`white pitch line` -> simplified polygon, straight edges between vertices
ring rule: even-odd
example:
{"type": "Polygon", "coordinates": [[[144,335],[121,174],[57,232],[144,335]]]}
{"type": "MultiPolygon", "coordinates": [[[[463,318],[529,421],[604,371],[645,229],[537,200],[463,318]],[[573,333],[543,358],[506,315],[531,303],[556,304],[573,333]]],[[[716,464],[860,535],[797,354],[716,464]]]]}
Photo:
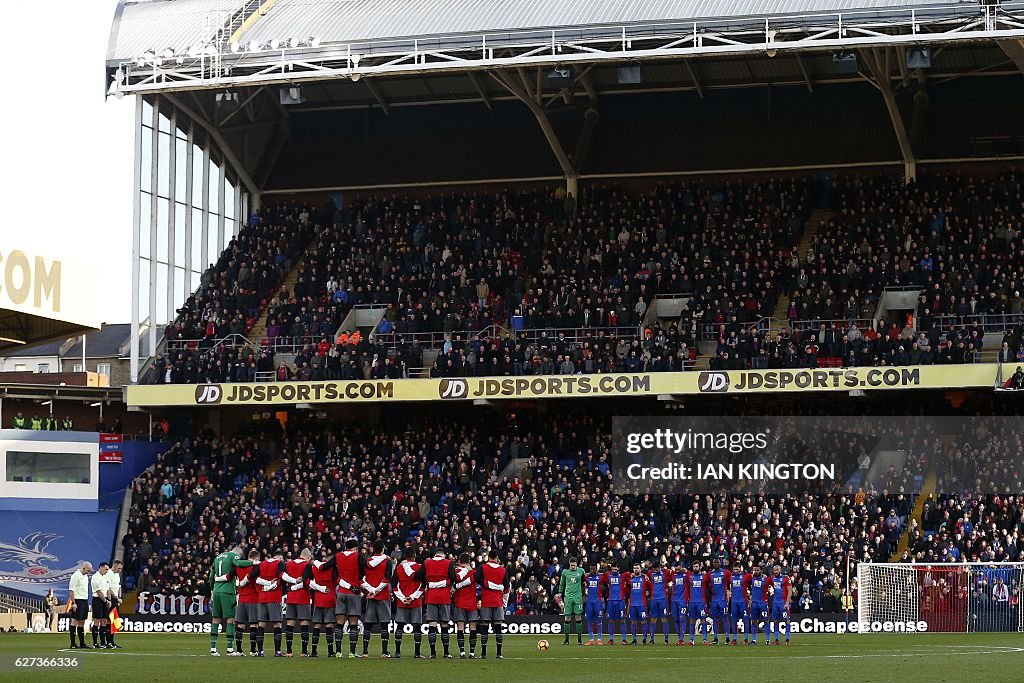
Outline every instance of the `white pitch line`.
{"type": "Polygon", "coordinates": [[[158,653],[128,652],[98,651],[87,649],[74,649],[66,648],[57,651],[62,653],[85,654],[89,654],[101,656],[113,656],[117,657],[128,656],[157,657],[210,657],[210,655],[197,654],[191,653],[158,653]]]}
{"type": "MultiPolygon", "coordinates": [[[[737,661],[762,660],[787,661],[797,659],[841,659],[915,657],[933,656],[941,653],[948,648],[943,647],[930,650],[925,652],[890,651],[859,654],[829,655],[764,656],[760,655],[736,657],[737,661]]],[[[1024,648],[999,646],[992,646],[987,649],[967,652],[962,651],[951,653],[964,656],[1020,653],[1024,653],[1024,648]]],[[[696,659],[704,660],[729,661],[726,657],[695,655],[693,656],[676,656],[665,658],[675,660],[684,661],[696,659]]],[[[569,660],[574,661],[610,661],[604,657],[591,657],[559,656],[555,655],[549,658],[561,661],[569,660]]],[[[533,660],[536,658],[518,657],[506,657],[506,659],[527,660],[533,660]]]]}
{"type": "MultiPolygon", "coordinates": [[[[859,654],[813,655],[770,655],[738,656],[737,661],[764,660],[772,660],[776,661],[800,659],[844,659],[914,657],[932,656],[946,651],[950,648],[958,648],[962,649],[976,647],[971,645],[945,646],[916,645],[915,648],[931,648],[927,651],[910,652],[903,650],[890,650],[859,654]]],[[[58,651],[63,653],[86,654],[120,657],[127,656],[152,657],[210,657],[210,654],[183,653],[107,652],[64,648],[58,651]]],[[[996,646],[988,646],[974,651],[960,651],[952,654],[963,656],[1024,653],[1024,647],[996,646]]],[[[530,661],[539,661],[544,658],[562,661],[611,661],[606,657],[542,655],[538,657],[504,657],[509,660],[530,661]]],[[[698,659],[703,660],[728,661],[728,657],[697,655],[681,655],[661,658],[682,661],[698,659]]],[[[657,655],[657,651],[638,650],[645,653],[642,659],[652,659],[645,654],[657,655]]]]}

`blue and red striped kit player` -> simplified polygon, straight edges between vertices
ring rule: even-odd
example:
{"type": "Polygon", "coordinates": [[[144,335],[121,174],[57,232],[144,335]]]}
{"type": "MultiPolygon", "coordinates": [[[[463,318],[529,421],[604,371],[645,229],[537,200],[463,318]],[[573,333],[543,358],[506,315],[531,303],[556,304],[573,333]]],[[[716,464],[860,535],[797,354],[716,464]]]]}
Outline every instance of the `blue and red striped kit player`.
{"type": "Polygon", "coordinates": [[[738,638],[739,622],[743,624],[744,643],[749,644],[750,618],[749,597],[751,574],[743,572],[740,564],[736,562],[731,576],[730,587],[730,602],[729,629],[727,633],[727,638],[731,635],[733,645],[738,644],[738,638]]]}
{"type": "Polygon", "coordinates": [[[678,636],[677,645],[683,645],[685,636],[688,631],[687,606],[687,571],[683,568],[681,560],[677,560],[672,576],[672,596],[670,609],[673,618],[676,622],[678,636]]]}
{"type": "Polygon", "coordinates": [[[771,605],[771,618],[775,635],[775,644],[778,645],[782,623],[784,620],[786,636],[786,645],[790,645],[791,627],[790,615],[791,585],[789,575],[782,575],[781,566],[775,565],[773,569],[773,575],[771,579],[773,598],[771,605]]]}
{"type": "Polygon", "coordinates": [[[768,638],[769,633],[768,626],[769,611],[768,604],[768,590],[770,582],[769,578],[763,575],[760,566],[754,566],[750,586],[750,607],[751,641],[753,645],[757,645],[757,634],[760,624],[764,625],[766,644],[770,642],[768,638]]]}
{"type": "Polygon", "coordinates": [[[649,615],[649,625],[650,645],[654,644],[658,620],[664,624],[664,641],[667,646],[669,641],[670,623],[668,612],[667,586],[671,583],[671,575],[668,569],[661,568],[659,563],[656,559],[652,564],[652,569],[647,573],[650,580],[652,593],[648,611],[649,615]]]}
{"type": "Polygon", "coordinates": [[[631,644],[637,645],[637,625],[640,624],[643,637],[643,643],[646,644],[646,634],[647,610],[651,587],[649,578],[641,570],[640,564],[635,564],[632,574],[626,574],[624,578],[629,588],[629,604],[628,613],[632,638],[631,644]]]}
{"type": "Polygon", "coordinates": [[[608,645],[613,645],[615,637],[615,626],[621,623],[621,631],[622,643],[626,644],[627,625],[624,617],[627,586],[624,582],[625,575],[622,574],[614,567],[604,573],[603,578],[607,600],[606,614],[608,619],[609,635],[608,645]]]}
{"type": "MultiPolygon", "coordinates": [[[[686,574],[686,590],[687,612],[688,621],[691,627],[690,640],[690,645],[694,644],[697,626],[698,622],[703,622],[707,616],[707,595],[710,578],[709,573],[701,571],[701,564],[699,560],[695,560],[690,571],[686,574]]],[[[708,643],[706,626],[703,631],[703,643],[708,643]]]]}
{"type": "Polygon", "coordinates": [[[597,626],[597,644],[600,645],[603,628],[602,620],[604,612],[603,608],[604,592],[605,587],[603,577],[599,572],[597,564],[592,564],[590,573],[584,577],[584,587],[586,591],[584,610],[584,617],[587,623],[589,638],[587,645],[594,645],[595,623],[597,626]]]}
{"type": "Polygon", "coordinates": [[[728,600],[727,591],[731,581],[731,571],[722,567],[721,559],[715,558],[713,562],[713,568],[709,575],[711,598],[711,606],[712,628],[714,636],[714,644],[719,644],[719,633],[727,634],[728,612],[728,600]]]}

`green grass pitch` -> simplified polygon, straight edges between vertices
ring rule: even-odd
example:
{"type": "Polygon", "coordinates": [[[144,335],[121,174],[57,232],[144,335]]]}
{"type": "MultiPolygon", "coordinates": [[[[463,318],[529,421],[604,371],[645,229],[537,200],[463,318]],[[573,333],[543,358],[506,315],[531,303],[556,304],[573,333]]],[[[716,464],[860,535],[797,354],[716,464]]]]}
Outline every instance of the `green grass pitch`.
{"type": "MultiPolygon", "coordinates": [[[[561,683],[607,681],[755,681],[759,683],[840,680],[844,683],[897,681],[937,683],[970,680],[992,683],[1024,680],[1024,637],[1020,634],[795,635],[791,647],[673,646],[562,646],[560,635],[548,636],[552,648],[544,653],[536,650],[537,636],[506,636],[504,660],[414,660],[406,654],[402,659],[381,660],[379,639],[372,641],[369,660],[332,659],[216,658],[209,656],[209,636],[186,634],[119,634],[118,641],[125,649],[117,651],[62,651],[68,645],[66,635],[1,634],[0,639],[0,681],[22,680],[127,681],[280,680],[323,681],[335,676],[369,676],[388,681],[557,681],[561,683]],[[79,670],[16,669],[15,657],[76,657],[82,662],[79,670]]],[[[412,640],[408,637],[402,648],[412,654],[412,640]]],[[[222,635],[219,648],[224,652],[225,642],[222,635]]]]}

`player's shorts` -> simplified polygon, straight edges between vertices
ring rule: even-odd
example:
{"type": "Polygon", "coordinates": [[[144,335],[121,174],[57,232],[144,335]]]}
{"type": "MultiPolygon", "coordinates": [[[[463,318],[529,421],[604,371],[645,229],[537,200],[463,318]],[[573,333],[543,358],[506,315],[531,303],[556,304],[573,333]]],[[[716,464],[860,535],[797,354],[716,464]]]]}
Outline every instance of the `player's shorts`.
{"type": "Polygon", "coordinates": [[[278,623],[282,621],[282,612],[280,602],[266,603],[261,603],[258,603],[258,621],[265,623],[278,623]]]}
{"type": "Polygon", "coordinates": [[[258,603],[245,603],[239,602],[236,606],[234,619],[237,624],[254,624],[258,622],[258,603]]]}
{"type": "Polygon", "coordinates": [[[222,593],[214,592],[211,597],[211,616],[216,619],[225,619],[234,617],[236,609],[237,596],[235,594],[223,592],[222,593]]]}
{"type": "Polygon", "coordinates": [[[730,606],[730,614],[734,619],[746,618],[749,616],[749,612],[746,602],[732,602],[730,606]]]}
{"type": "Polygon", "coordinates": [[[364,624],[390,624],[392,617],[391,603],[390,600],[367,600],[363,618],[364,624]]]}
{"type": "Polygon", "coordinates": [[[677,619],[686,618],[688,613],[686,603],[680,600],[681,601],[673,601],[671,608],[672,616],[677,619]]]}
{"type": "Polygon", "coordinates": [[[624,603],[619,601],[609,601],[607,604],[607,619],[618,620],[623,618],[625,607],[624,603]]]}
{"type": "Polygon", "coordinates": [[[689,619],[702,619],[707,617],[707,608],[705,603],[694,603],[690,602],[687,607],[687,611],[689,619]]]}
{"type": "Polygon", "coordinates": [[[662,618],[666,616],[667,612],[666,604],[664,600],[652,600],[649,605],[648,611],[651,618],[662,618]]]}
{"type": "Polygon", "coordinates": [[[768,619],[769,612],[767,604],[757,604],[755,603],[751,605],[750,616],[754,619],[759,619],[764,620],[768,619]]]}
{"type": "Polygon", "coordinates": [[[724,600],[720,601],[717,600],[712,602],[710,609],[710,615],[714,618],[721,618],[727,616],[728,612],[728,605],[724,600]]]}
{"type": "Polygon", "coordinates": [[[645,607],[641,605],[635,606],[631,605],[629,609],[629,620],[642,620],[647,618],[647,611],[645,607]]]}
{"type": "Polygon", "coordinates": [[[319,625],[330,625],[335,623],[336,619],[335,611],[333,607],[313,607],[311,623],[319,625]]]}
{"type": "Polygon", "coordinates": [[[353,594],[343,593],[337,593],[335,612],[336,616],[346,616],[357,617],[361,616],[361,601],[359,596],[353,594]]]}
{"type": "Polygon", "coordinates": [[[109,607],[107,603],[101,599],[94,597],[92,601],[92,617],[94,620],[107,619],[109,614],[109,607]]]}
{"type": "Polygon", "coordinates": [[[395,611],[395,622],[401,624],[408,624],[419,625],[423,623],[423,611],[422,607],[397,607],[395,611]]]}
{"type": "Polygon", "coordinates": [[[448,623],[451,619],[451,605],[447,604],[426,604],[424,610],[424,619],[425,623],[448,623]]]}
{"type": "Polygon", "coordinates": [[[572,598],[565,598],[563,605],[563,615],[567,616],[572,615],[583,615],[583,606],[582,601],[572,598]]]}
{"type": "Polygon", "coordinates": [[[771,608],[771,620],[785,620],[790,618],[790,610],[783,604],[773,604],[771,608]]]}
{"type": "Polygon", "coordinates": [[[86,599],[75,599],[75,606],[69,616],[70,619],[81,621],[88,619],[89,615],[89,601],[86,599]]]}
{"type": "Polygon", "coordinates": [[[454,607],[453,621],[460,623],[476,622],[479,621],[479,611],[475,609],[473,610],[466,610],[457,606],[454,607]]]}
{"type": "Polygon", "coordinates": [[[491,622],[503,622],[505,617],[505,609],[502,607],[482,607],[480,610],[480,620],[482,623],[491,622]]]}
{"type": "Polygon", "coordinates": [[[311,617],[311,606],[308,604],[286,604],[285,609],[285,620],[306,621],[310,621],[311,617]]]}
{"type": "Polygon", "coordinates": [[[584,616],[589,621],[595,621],[602,618],[603,606],[601,602],[597,602],[587,601],[584,606],[584,616]]]}

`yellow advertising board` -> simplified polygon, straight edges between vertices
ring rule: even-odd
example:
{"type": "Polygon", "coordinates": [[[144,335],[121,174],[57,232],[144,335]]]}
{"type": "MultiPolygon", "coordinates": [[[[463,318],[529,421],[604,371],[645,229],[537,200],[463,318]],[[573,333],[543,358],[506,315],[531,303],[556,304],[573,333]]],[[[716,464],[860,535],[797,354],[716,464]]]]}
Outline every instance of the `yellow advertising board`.
{"type": "Polygon", "coordinates": [[[680,372],[668,373],[383,380],[130,386],[126,388],[126,403],[131,406],[266,406],[302,403],[323,404],[401,401],[540,399],[583,397],[618,397],[701,394],[730,394],[821,391],[984,388],[995,387],[998,364],[891,367],[680,372]]]}

